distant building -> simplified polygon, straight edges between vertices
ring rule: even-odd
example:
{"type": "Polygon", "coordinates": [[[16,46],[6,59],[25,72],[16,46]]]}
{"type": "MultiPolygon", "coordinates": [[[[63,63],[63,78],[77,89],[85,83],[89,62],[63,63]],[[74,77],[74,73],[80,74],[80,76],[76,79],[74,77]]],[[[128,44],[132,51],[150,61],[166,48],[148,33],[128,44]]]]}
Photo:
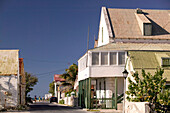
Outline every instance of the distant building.
{"type": "Polygon", "coordinates": [[[55,74],[54,77],[54,83],[55,81],[54,86],[55,84],[54,92],[54,96],[58,98],[58,103],[59,101],[63,96],[64,99],[65,93],[63,92],[63,89],[62,91],[63,87],[63,86],[60,84],[66,80],[59,77],[61,76],[59,74],[55,74]],[[62,93],[63,93],[64,93],[63,95],[62,93]]]}
{"type": "Polygon", "coordinates": [[[50,93],[46,94],[45,95],[45,100],[50,99],[52,96],[52,94],[50,93]]]}

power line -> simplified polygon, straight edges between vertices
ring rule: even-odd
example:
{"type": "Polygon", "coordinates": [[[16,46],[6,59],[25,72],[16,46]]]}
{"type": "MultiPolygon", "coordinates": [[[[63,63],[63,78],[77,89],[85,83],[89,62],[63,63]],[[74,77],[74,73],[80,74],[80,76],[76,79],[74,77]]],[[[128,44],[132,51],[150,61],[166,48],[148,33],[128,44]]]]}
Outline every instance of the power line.
{"type": "Polygon", "coordinates": [[[64,63],[62,62],[57,61],[45,60],[37,59],[25,58],[24,56],[24,60],[32,61],[39,62],[54,63],[64,63]]]}
{"type": "Polygon", "coordinates": [[[59,71],[62,71],[66,69],[59,69],[57,70],[56,70],[48,72],[37,74],[34,75],[37,76],[38,74],[38,77],[44,75],[45,75],[59,71]]]}

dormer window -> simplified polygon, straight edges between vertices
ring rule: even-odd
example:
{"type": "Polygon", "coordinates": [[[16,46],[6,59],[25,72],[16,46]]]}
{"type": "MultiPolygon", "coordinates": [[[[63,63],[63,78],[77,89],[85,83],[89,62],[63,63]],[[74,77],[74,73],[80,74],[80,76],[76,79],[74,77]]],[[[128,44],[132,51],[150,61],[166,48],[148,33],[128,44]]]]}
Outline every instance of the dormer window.
{"type": "Polygon", "coordinates": [[[169,67],[170,65],[170,58],[162,58],[162,66],[165,67],[169,67]]]}

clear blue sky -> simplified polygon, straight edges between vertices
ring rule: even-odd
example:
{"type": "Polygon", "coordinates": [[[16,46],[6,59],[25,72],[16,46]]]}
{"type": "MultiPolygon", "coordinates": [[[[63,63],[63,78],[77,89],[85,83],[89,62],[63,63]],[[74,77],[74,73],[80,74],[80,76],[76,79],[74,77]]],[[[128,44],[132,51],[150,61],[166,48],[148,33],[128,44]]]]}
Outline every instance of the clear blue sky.
{"type": "Polygon", "coordinates": [[[90,48],[93,48],[94,38],[94,34],[97,38],[100,15],[101,7],[105,6],[109,8],[128,8],[159,9],[170,9],[170,0],[0,0],[0,49],[20,49],[20,57],[24,58],[25,71],[31,73],[35,75],[39,78],[39,83],[34,87],[34,91],[31,92],[31,96],[37,95],[38,96],[44,96],[45,93],[48,93],[49,83],[52,82],[54,74],[62,74],[69,65],[73,63],[77,63],[77,61],[86,51],[87,46],[87,42],[88,26],[90,27],[90,48]]]}

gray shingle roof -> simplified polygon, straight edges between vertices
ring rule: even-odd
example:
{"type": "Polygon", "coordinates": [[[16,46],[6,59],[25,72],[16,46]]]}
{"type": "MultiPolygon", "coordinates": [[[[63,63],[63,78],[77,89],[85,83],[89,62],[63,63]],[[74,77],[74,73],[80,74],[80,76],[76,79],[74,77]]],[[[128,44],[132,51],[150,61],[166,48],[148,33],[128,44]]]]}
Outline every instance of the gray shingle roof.
{"type": "Polygon", "coordinates": [[[114,31],[115,38],[135,38],[152,39],[170,39],[170,10],[142,10],[147,18],[151,21],[152,25],[152,36],[143,36],[140,30],[138,22],[135,15],[136,11],[136,9],[118,9],[108,8],[108,11],[111,22],[113,29],[113,33],[114,31]]]}
{"type": "Polygon", "coordinates": [[[120,50],[124,51],[133,50],[145,50],[160,51],[170,51],[170,44],[166,44],[158,43],[157,44],[151,43],[109,43],[109,44],[102,46],[92,49],[88,50],[91,51],[115,51],[113,50],[117,51],[120,50]]]}

